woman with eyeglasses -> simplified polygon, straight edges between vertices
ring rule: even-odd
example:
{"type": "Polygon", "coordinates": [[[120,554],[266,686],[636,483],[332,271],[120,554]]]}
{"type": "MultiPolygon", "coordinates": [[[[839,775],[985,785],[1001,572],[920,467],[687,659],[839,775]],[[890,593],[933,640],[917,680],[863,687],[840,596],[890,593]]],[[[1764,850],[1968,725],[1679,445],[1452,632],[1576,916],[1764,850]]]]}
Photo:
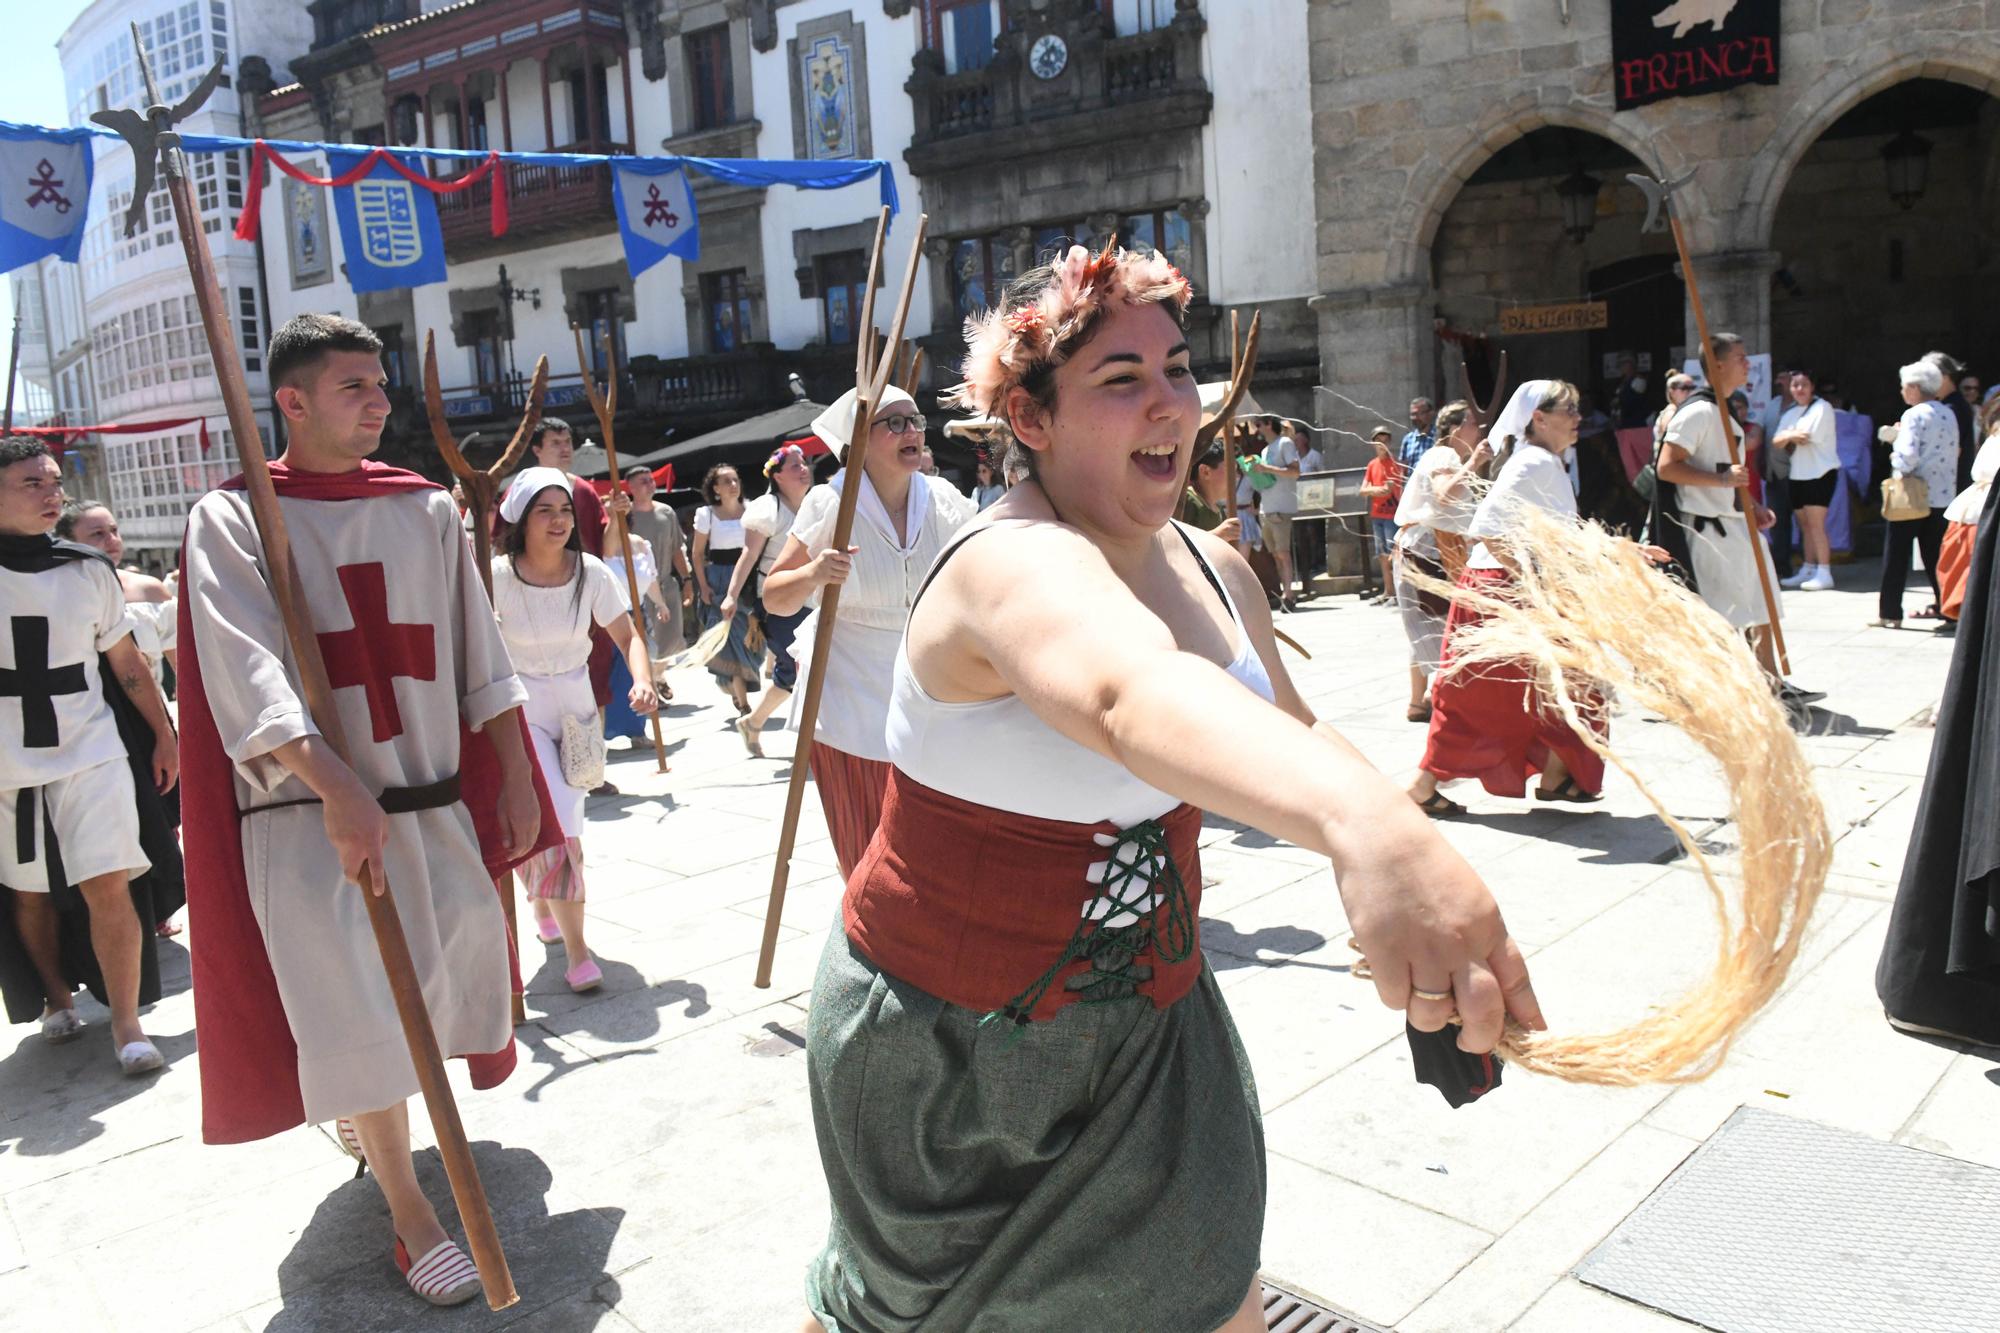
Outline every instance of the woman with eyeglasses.
{"type": "MultiPolygon", "coordinates": [[[[820,589],[842,585],[810,760],[843,876],[851,872],[875,832],[890,769],[885,730],[898,647],[908,612],[935,557],[966,518],[962,501],[947,485],[921,474],[926,421],[907,392],[889,387],[874,411],[849,549],[830,549],[841,492],[852,476],[846,469],[806,494],[788,537],[763,584],[765,613],[785,617],[817,603],[820,589]]],[[[850,390],[813,422],[813,431],[832,448],[845,450],[856,410],[856,395],[850,390]]],[[[799,662],[809,662],[817,615],[799,627],[794,647],[799,662]]]]}
{"type": "MultiPolygon", "coordinates": [[[[699,601],[699,621],[705,631],[726,618],[720,606],[746,542],[743,521],[745,509],[740,478],[734,467],[719,463],[707,471],[700,488],[707,503],[696,510],[694,520],[693,561],[699,601]]],[[[739,716],[749,714],[748,689],[761,681],[761,653],[752,654],[746,641],[752,618],[748,615],[730,619],[726,645],[705,663],[720,688],[732,698],[739,716]]]]}
{"type": "Polygon", "coordinates": [[[761,732],[770,718],[791,696],[796,682],[797,664],[792,652],[796,632],[808,613],[804,607],[785,616],[772,613],[761,601],[762,584],[775,564],[813,482],[811,468],[798,445],[786,444],[770,456],[763,469],[771,490],[746,506],[743,519],[744,545],[722,604],[722,616],[732,617],[747,587],[752,611],[763,631],[774,658],[771,687],[762,694],[754,711],[735,724],[752,756],[762,758],[761,732]]]}

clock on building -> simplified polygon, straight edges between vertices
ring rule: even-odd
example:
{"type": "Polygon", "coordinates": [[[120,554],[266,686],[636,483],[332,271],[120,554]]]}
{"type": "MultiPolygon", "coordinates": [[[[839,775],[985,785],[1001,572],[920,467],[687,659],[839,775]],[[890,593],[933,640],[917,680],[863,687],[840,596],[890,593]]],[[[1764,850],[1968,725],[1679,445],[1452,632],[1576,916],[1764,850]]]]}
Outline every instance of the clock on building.
{"type": "Polygon", "coordinates": [[[1066,42],[1059,34],[1045,32],[1032,46],[1029,58],[1030,69],[1041,80],[1051,80],[1060,75],[1066,67],[1069,53],[1066,42]]]}

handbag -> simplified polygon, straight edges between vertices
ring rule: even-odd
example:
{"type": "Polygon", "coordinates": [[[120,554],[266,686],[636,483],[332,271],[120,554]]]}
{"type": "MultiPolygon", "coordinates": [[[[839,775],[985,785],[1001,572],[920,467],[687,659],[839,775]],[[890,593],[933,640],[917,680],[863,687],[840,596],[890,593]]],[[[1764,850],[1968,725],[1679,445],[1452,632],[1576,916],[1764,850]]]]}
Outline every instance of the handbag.
{"type": "Polygon", "coordinates": [[[1913,475],[1892,475],[1881,482],[1882,516],[1888,522],[1906,521],[1927,518],[1931,511],[1927,483],[1923,478],[1913,475]]]}
{"type": "Polygon", "coordinates": [[[603,784],[606,770],[606,746],[604,737],[593,716],[587,721],[574,715],[565,714],[562,719],[559,755],[563,781],[570,787],[588,792],[603,784]]]}

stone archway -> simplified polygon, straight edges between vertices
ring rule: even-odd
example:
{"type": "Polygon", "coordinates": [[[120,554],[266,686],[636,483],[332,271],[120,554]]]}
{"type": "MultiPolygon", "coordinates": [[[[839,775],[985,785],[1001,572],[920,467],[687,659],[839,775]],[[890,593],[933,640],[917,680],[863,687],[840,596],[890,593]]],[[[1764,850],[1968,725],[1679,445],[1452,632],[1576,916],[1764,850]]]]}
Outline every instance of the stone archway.
{"type": "Polygon", "coordinates": [[[1872,83],[1874,93],[1837,103],[1841,111],[1792,157],[1767,230],[1776,273],[1770,294],[1770,347],[1776,364],[1809,367],[1859,409],[1879,418],[1899,413],[1895,369],[1933,348],[1976,359],[2000,341],[2000,317],[1989,295],[2000,288],[2000,230],[1987,210],[2000,187],[2000,79],[1945,81],[1925,74],[1872,83]],[[1893,137],[1907,130],[1927,144],[1927,184],[1919,197],[1892,199],[1881,152],[1893,137]]]}
{"type": "Polygon", "coordinates": [[[1821,80],[1789,110],[1773,136],[1751,160],[1742,195],[1749,207],[1741,243],[1748,249],[1767,249],[1786,188],[1804,155],[1843,116],[1868,99],[1910,79],[1931,78],[1972,86],[2000,98],[2000,43],[1973,33],[1924,34],[1912,49],[1885,58],[1843,81],[1821,80]],[[1984,41],[1983,49],[1968,50],[1968,44],[1984,41]]]}

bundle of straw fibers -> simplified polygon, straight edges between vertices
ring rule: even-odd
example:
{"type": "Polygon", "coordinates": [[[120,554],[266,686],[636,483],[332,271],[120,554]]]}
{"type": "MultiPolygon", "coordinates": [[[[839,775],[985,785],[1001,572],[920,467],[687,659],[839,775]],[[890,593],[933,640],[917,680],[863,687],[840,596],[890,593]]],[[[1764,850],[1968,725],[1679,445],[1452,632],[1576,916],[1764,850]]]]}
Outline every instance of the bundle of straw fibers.
{"type": "Polygon", "coordinates": [[[1720,1066],[1738,1033],[1783,984],[1827,877],[1832,841],[1806,756],[1745,640],[1694,594],[1650,565],[1634,542],[1523,505],[1511,548],[1520,566],[1513,584],[1484,591],[1456,588],[1452,593],[1488,618],[1462,627],[1451,642],[1449,671],[1478,671],[1482,665],[1510,659],[1528,665],[1537,690],[1608,763],[1626,774],[1682,845],[1710,891],[1722,936],[1715,965],[1701,983],[1622,1031],[1596,1035],[1531,1034],[1511,1026],[1498,1051],[1521,1068],[1576,1082],[1621,1086],[1699,1081],[1720,1066]],[[1586,726],[1577,701],[1593,683],[1655,713],[1697,742],[1722,768],[1741,847],[1734,902],[1708,856],[1636,772],[1586,726]]]}

